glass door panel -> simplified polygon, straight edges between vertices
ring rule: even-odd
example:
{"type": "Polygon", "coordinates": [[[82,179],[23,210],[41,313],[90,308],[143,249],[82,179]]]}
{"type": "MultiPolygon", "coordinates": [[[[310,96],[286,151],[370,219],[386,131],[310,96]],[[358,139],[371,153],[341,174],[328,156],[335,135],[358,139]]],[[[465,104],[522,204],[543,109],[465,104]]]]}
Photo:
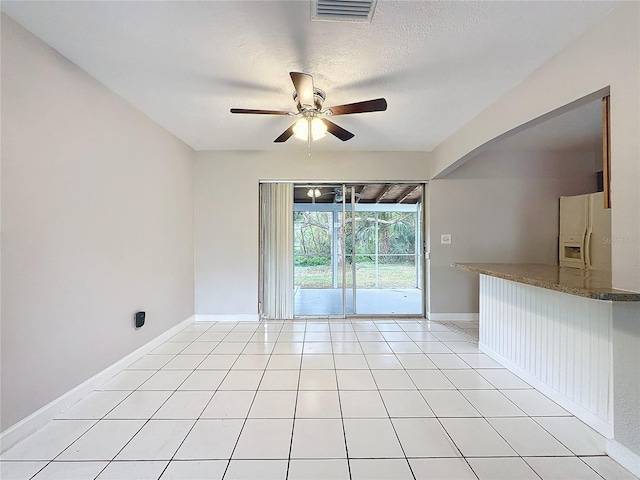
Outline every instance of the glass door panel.
{"type": "Polygon", "coordinates": [[[342,213],[334,198],[335,187],[331,185],[294,185],[294,316],[344,316],[340,244],[342,219],[342,213]]]}
{"type": "MultiPolygon", "coordinates": [[[[421,261],[421,202],[409,204],[397,203],[383,203],[369,204],[355,201],[354,206],[354,240],[355,252],[353,256],[356,266],[354,276],[356,284],[355,297],[355,315],[423,315],[422,269],[421,261]]],[[[354,191],[356,201],[358,187],[354,191]]],[[[407,190],[406,186],[398,187],[407,190]]]]}
{"type": "Polygon", "coordinates": [[[298,316],[409,315],[422,316],[424,300],[422,250],[422,208],[423,186],[400,184],[327,184],[319,186],[296,185],[294,191],[296,199],[294,203],[294,315],[298,316]]]}

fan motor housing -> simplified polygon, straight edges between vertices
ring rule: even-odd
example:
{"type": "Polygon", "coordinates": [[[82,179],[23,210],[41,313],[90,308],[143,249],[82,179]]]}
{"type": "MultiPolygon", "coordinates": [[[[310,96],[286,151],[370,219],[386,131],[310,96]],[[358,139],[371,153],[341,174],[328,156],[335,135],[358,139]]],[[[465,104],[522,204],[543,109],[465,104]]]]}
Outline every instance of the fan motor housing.
{"type": "MultiPolygon", "coordinates": [[[[313,90],[314,106],[316,110],[321,111],[323,103],[326,97],[325,92],[319,89],[315,88],[313,90]]],[[[295,103],[299,112],[303,112],[303,108],[299,101],[298,95],[295,90],[292,95],[295,103]]]]}

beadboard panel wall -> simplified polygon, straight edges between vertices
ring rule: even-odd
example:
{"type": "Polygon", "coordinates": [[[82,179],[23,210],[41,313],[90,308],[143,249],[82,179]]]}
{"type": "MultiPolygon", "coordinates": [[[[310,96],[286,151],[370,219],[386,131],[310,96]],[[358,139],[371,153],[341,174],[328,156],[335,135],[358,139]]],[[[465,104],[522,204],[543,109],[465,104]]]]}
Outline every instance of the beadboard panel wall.
{"type": "Polygon", "coordinates": [[[612,435],[612,302],[589,299],[484,275],[480,275],[480,343],[482,349],[529,382],[546,393],[568,410],[606,435],[612,435]]]}

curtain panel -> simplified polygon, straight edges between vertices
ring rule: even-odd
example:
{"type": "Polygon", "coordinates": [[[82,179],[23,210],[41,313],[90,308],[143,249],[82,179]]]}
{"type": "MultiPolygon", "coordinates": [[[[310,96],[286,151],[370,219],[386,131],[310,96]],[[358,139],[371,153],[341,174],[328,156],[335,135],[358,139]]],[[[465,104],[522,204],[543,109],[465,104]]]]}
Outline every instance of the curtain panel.
{"type": "Polygon", "coordinates": [[[294,267],[293,250],[293,183],[261,183],[261,192],[262,275],[263,317],[270,319],[293,319],[293,296],[294,288],[293,271],[294,267]]]}

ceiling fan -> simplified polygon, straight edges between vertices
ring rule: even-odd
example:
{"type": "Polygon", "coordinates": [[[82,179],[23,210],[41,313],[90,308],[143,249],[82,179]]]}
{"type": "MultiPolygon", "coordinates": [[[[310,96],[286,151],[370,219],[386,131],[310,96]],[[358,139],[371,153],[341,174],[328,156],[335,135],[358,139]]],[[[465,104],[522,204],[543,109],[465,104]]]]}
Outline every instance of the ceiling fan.
{"type": "MultiPolygon", "coordinates": [[[[343,193],[342,187],[334,187],[334,188],[333,192],[329,192],[334,195],[334,203],[338,203],[342,202],[345,197],[343,193]]],[[[347,188],[346,194],[346,198],[350,198],[352,194],[352,190],[353,189],[347,188]]],[[[355,199],[359,199],[362,195],[358,193],[353,190],[353,196],[355,199]]]]}
{"type": "Polygon", "coordinates": [[[323,91],[314,87],[312,75],[298,72],[290,72],[290,76],[294,85],[293,99],[296,104],[297,112],[293,112],[278,110],[268,110],[232,108],[230,113],[247,114],[280,115],[301,116],[301,118],[293,124],[273,141],[277,143],[286,142],[292,135],[308,141],[320,139],[328,132],[343,141],[353,138],[354,134],[330,121],[325,117],[332,116],[381,111],[387,110],[387,101],[383,98],[335,106],[323,109],[323,103],[326,97],[323,91]]]}

